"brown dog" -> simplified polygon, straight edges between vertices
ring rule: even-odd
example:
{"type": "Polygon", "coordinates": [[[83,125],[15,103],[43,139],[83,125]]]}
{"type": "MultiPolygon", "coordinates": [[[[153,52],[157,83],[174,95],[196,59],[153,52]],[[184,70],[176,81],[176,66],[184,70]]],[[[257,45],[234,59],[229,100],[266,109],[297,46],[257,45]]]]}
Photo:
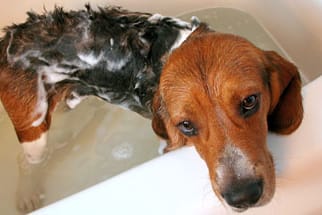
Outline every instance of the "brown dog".
{"type": "Polygon", "coordinates": [[[295,66],[275,53],[263,51],[257,48],[248,41],[237,36],[214,32],[208,29],[205,25],[201,25],[181,46],[172,53],[164,67],[160,80],[159,88],[154,99],[154,110],[153,127],[156,133],[168,140],[169,144],[165,150],[169,151],[184,145],[194,145],[201,156],[207,164],[214,192],[236,210],[241,211],[253,206],[259,206],[268,202],[273,197],[275,186],[275,180],[274,165],[272,157],[266,146],[266,138],[268,130],[282,134],[288,134],[295,130],[301,123],[303,113],[300,90],[301,86],[300,76],[295,66]]]}
{"type": "MultiPolygon", "coordinates": [[[[232,35],[216,33],[208,29],[206,25],[194,20],[190,23],[156,14],[132,12],[113,7],[101,8],[96,12],[88,5],[85,10],[65,12],[61,7],[41,15],[29,12],[29,17],[25,23],[8,27],[5,35],[0,41],[0,98],[15,128],[17,136],[23,147],[29,170],[24,172],[38,172],[38,167],[46,158],[47,131],[50,127],[52,114],[58,102],[65,101],[69,107],[73,108],[87,96],[95,96],[110,103],[124,107],[152,119],[153,128],[158,135],[168,140],[167,152],[187,144],[193,144],[208,165],[212,185],[216,194],[236,210],[244,210],[249,207],[262,205],[272,198],[275,186],[275,180],[273,160],[266,146],[266,138],[268,130],[287,135],[298,127],[302,119],[302,108],[300,91],[301,85],[299,74],[295,66],[273,52],[263,52],[244,39],[232,35]]],[[[37,194],[24,198],[20,191],[21,204],[20,208],[30,210],[39,207],[41,203],[37,194]]],[[[32,183],[34,177],[28,175],[28,181],[37,188],[38,184],[32,183]]]]}

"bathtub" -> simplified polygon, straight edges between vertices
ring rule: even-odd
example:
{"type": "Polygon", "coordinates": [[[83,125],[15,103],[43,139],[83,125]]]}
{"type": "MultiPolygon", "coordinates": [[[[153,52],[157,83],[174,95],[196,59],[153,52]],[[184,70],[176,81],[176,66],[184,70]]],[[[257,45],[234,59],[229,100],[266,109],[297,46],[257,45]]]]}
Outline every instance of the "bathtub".
{"type": "MultiPolygon", "coordinates": [[[[158,155],[158,140],[154,135],[150,127],[150,122],[132,113],[127,112],[93,99],[90,99],[81,104],[76,110],[67,113],[63,110],[58,110],[55,114],[49,142],[56,149],[45,173],[45,207],[30,214],[230,214],[229,209],[223,207],[213,193],[208,178],[208,173],[204,163],[192,147],[186,147],[161,156],[158,155]],[[63,131],[60,128],[67,123],[70,128],[63,131]]],[[[215,30],[239,34],[247,38],[263,49],[273,49],[297,64],[300,69],[305,86],[303,91],[305,110],[305,117],[301,128],[291,136],[283,137],[270,134],[268,138],[269,146],[275,157],[278,177],[277,194],[269,205],[248,211],[247,214],[270,214],[275,211],[284,214],[302,214],[321,212],[319,200],[322,196],[322,172],[318,169],[307,172],[307,169],[321,166],[322,143],[321,128],[322,117],[320,96],[322,91],[321,65],[322,45],[321,35],[322,3],[318,1],[295,2],[290,0],[277,1],[235,0],[223,0],[213,1],[207,0],[195,1],[189,0],[152,2],[147,0],[136,2],[125,0],[110,0],[111,5],[120,5],[132,10],[154,12],[189,19],[192,15],[196,15],[211,24],[215,30]]],[[[17,179],[16,155],[21,151],[8,118],[0,105],[0,134],[5,137],[0,139],[10,143],[0,144],[0,172],[7,172],[1,178],[0,211],[4,214],[18,214],[14,205],[14,196],[17,179]]],[[[77,1],[49,0],[26,2],[14,0],[2,4],[0,26],[23,21],[27,10],[42,11],[44,4],[49,11],[56,4],[71,9],[82,8],[87,1],[77,1]]],[[[105,1],[90,1],[94,5],[105,5],[105,1]]]]}
{"type": "MultiPolygon", "coordinates": [[[[218,199],[213,195],[208,178],[207,168],[193,147],[185,147],[152,160],[83,191],[32,213],[32,215],[81,214],[152,214],[156,215],[173,214],[200,214],[204,215],[211,214],[234,214],[228,209],[222,206],[218,199]]],[[[321,169],[322,159],[322,135],[321,131],[322,113],[322,103],[321,99],[322,85],[322,76],[303,88],[304,108],[306,112],[301,126],[296,132],[289,136],[279,136],[271,134],[268,137],[268,143],[275,159],[278,176],[277,181],[277,190],[272,202],[263,207],[249,210],[243,214],[321,214],[322,182],[322,173],[321,169]]]]}

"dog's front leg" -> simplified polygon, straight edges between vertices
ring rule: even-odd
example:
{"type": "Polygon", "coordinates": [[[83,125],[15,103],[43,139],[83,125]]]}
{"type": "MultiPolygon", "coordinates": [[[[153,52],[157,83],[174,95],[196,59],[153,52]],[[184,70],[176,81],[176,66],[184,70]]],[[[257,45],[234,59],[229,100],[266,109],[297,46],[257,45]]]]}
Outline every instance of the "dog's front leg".
{"type": "Polygon", "coordinates": [[[41,199],[42,185],[42,173],[43,167],[48,157],[49,151],[47,144],[47,123],[45,120],[40,126],[36,127],[32,127],[19,131],[16,127],[16,132],[22,146],[23,152],[21,155],[18,155],[18,160],[19,174],[17,190],[16,195],[16,201],[18,209],[23,212],[29,212],[34,210],[38,208],[42,205],[41,199]]]}
{"type": "Polygon", "coordinates": [[[30,212],[41,207],[43,203],[44,196],[43,191],[43,176],[44,176],[43,172],[48,162],[47,161],[49,150],[47,149],[42,157],[42,161],[39,163],[30,163],[26,156],[26,152],[20,153],[17,158],[19,170],[19,175],[17,188],[16,195],[16,203],[17,207],[20,211],[25,213],[30,212]]]}
{"type": "MultiPolygon", "coordinates": [[[[37,127],[33,127],[22,132],[17,131],[17,134],[20,140],[22,146],[23,152],[18,155],[17,161],[19,169],[19,175],[16,196],[16,201],[17,207],[20,211],[24,212],[30,212],[41,207],[43,198],[43,172],[47,163],[50,152],[51,151],[47,145],[47,131],[44,130],[44,126],[37,127]],[[38,137],[34,140],[28,141],[21,141],[21,140],[25,139],[24,136],[30,136],[30,133],[38,137]]],[[[44,124],[48,124],[45,121],[44,124]]]]}

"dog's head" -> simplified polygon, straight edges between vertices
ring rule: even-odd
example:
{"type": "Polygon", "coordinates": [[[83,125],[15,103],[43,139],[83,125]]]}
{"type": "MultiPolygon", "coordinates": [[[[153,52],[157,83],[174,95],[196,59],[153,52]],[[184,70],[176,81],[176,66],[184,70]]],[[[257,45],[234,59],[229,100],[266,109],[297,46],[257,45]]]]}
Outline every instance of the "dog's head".
{"type": "Polygon", "coordinates": [[[171,54],[163,70],[158,90],[155,95],[153,104],[154,116],[152,123],[153,128],[158,135],[168,140],[169,144],[165,151],[174,149],[182,145],[193,144],[208,166],[212,187],[217,196],[239,212],[250,207],[263,205],[271,199],[274,193],[275,187],[274,163],[266,144],[266,137],[269,130],[283,134],[288,134],[295,130],[301,122],[303,113],[300,90],[301,86],[300,77],[296,67],[274,52],[260,50],[246,40],[237,36],[212,32],[202,24],[182,45],[171,54]]]}

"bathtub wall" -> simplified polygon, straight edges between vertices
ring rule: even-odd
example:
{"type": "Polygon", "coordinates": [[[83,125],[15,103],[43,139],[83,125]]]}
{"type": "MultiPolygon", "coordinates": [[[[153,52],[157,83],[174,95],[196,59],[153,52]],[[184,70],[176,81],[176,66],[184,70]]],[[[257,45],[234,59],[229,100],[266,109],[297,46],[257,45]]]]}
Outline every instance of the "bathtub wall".
{"type": "Polygon", "coordinates": [[[321,71],[322,63],[321,59],[322,53],[322,0],[309,0],[305,1],[299,0],[273,0],[269,1],[247,0],[201,0],[197,1],[193,0],[179,0],[175,1],[169,0],[158,1],[142,0],[138,1],[126,0],[94,0],[90,1],[86,0],[72,0],[68,1],[60,0],[30,0],[28,1],[14,0],[2,2],[0,10],[1,17],[0,24],[0,28],[14,22],[22,22],[25,18],[25,11],[32,9],[39,12],[45,7],[49,10],[53,8],[55,4],[64,6],[65,8],[72,9],[83,8],[84,3],[91,2],[92,6],[99,5],[104,5],[108,2],[113,5],[119,5],[132,10],[154,12],[176,16],[188,12],[206,8],[217,7],[228,7],[240,9],[253,15],[272,35],[275,39],[297,65],[304,74],[308,81],[312,80],[322,73],[321,71]]]}

